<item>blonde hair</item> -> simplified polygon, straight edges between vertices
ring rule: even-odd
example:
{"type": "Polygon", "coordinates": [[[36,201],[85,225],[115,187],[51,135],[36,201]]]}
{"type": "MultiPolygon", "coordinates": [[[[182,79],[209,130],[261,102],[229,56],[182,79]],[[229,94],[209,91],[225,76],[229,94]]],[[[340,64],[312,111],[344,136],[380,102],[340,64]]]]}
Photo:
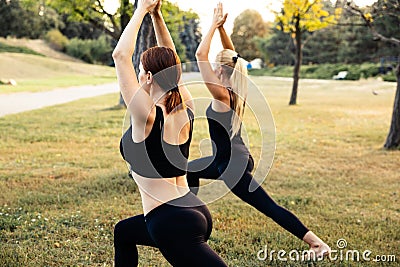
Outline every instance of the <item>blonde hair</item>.
{"type": "Polygon", "coordinates": [[[216,59],[216,63],[220,64],[223,69],[223,73],[229,77],[231,83],[233,102],[233,108],[237,116],[232,116],[232,128],[231,139],[238,133],[240,129],[245,107],[248,91],[247,67],[246,64],[247,63],[244,59],[240,57],[238,53],[229,49],[225,49],[218,53],[216,59]]]}

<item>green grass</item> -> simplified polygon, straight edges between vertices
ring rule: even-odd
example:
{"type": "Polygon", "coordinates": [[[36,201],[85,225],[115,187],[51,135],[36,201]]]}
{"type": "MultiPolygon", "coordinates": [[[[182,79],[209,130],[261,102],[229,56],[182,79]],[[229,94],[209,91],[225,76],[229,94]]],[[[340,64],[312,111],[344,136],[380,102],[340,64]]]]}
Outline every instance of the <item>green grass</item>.
{"type": "Polygon", "coordinates": [[[34,55],[43,56],[45,56],[41,54],[28,48],[19,46],[11,46],[4,43],[0,42],[0,53],[6,53],[4,52],[15,53],[30,54],[34,55]]]}
{"type": "MultiPolygon", "coordinates": [[[[113,227],[119,220],[142,212],[139,193],[136,186],[127,176],[127,169],[119,153],[119,143],[125,111],[113,107],[118,95],[113,94],[0,118],[0,262],[2,266],[113,266],[113,227]]],[[[395,255],[400,260],[400,195],[399,173],[400,151],[386,151],[382,148],[389,126],[395,87],[390,83],[368,82],[302,81],[297,106],[288,107],[291,83],[280,79],[261,77],[253,77],[256,83],[269,101],[276,125],[276,155],[270,173],[262,185],[277,202],[292,211],[311,229],[335,249],[337,240],[343,238],[347,240],[349,249],[371,250],[373,255],[395,255]],[[377,91],[379,95],[372,95],[371,90],[377,91]]],[[[258,261],[256,253],[267,245],[270,250],[305,250],[306,245],[233,195],[229,194],[208,205],[213,216],[214,226],[209,243],[230,266],[306,266],[307,263],[258,261]]],[[[155,249],[139,246],[140,266],[168,266],[162,255],[155,249]]],[[[251,148],[255,158],[259,156],[261,147],[257,124],[247,110],[245,124],[251,138],[251,148]]],[[[195,122],[195,131],[191,149],[191,159],[200,156],[198,148],[201,139],[207,137],[207,128],[204,119],[195,122]]],[[[310,266],[396,266],[396,263],[388,263],[324,261],[310,266]]],[[[206,95],[201,86],[190,86],[194,97],[206,95]]],[[[252,106],[256,113],[261,111],[261,106],[252,106]]]]}
{"type": "Polygon", "coordinates": [[[93,85],[112,82],[116,82],[116,78],[115,69],[107,66],[94,65],[76,62],[72,62],[33,55],[9,53],[0,53],[0,79],[13,79],[17,81],[17,86],[7,85],[0,85],[0,94],[4,93],[25,92],[35,92],[51,90],[55,88],[75,86],[91,84],[93,85]]]}

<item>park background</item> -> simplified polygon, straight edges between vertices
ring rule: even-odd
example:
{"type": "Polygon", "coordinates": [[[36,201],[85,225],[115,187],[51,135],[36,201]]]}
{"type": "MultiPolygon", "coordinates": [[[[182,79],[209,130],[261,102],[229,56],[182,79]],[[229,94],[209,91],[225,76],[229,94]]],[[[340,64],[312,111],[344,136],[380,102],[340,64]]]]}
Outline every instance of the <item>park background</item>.
{"type": "MultiPolygon", "coordinates": [[[[246,60],[262,59],[262,68],[250,69],[251,79],[265,96],[271,109],[276,127],[276,149],[273,167],[261,166],[268,175],[262,185],[277,202],[293,212],[335,250],[339,239],[346,239],[347,245],[343,250],[373,251],[371,257],[384,256],[387,262],[343,260],[317,262],[315,266],[396,266],[400,260],[399,147],[399,89],[397,68],[399,59],[400,9],[398,1],[371,1],[367,3],[342,1],[294,1],[281,2],[277,9],[266,0],[264,7],[277,11],[270,18],[266,17],[259,1],[246,1],[248,8],[224,0],[226,12],[230,13],[230,32],[236,48],[246,60]],[[288,17],[295,4],[306,4],[317,6],[311,25],[304,23],[299,47],[294,25],[286,27],[290,20],[282,16],[282,9],[288,17]],[[300,66],[296,102],[288,105],[293,95],[296,65],[300,66]],[[332,80],[341,71],[348,71],[344,80],[332,80]],[[298,47],[303,48],[301,63],[297,57],[298,47]]],[[[12,115],[0,116],[0,265],[5,266],[113,266],[113,227],[119,220],[142,212],[139,194],[119,154],[118,146],[126,110],[119,104],[119,94],[114,93],[12,115]]],[[[40,93],[73,86],[104,85],[117,87],[111,56],[112,49],[134,8],[131,2],[122,0],[114,11],[104,8],[105,2],[96,0],[64,1],[0,0],[0,98],[19,93],[40,93]]],[[[306,250],[306,245],[233,195],[229,194],[209,205],[214,221],[213,233],[209,243],[230,266],[302,266],[307,264],[298,261],[258,260],[257,253],[267,245],[270,250],[306,250]]],[[[210,12],[188,10],[188,4],[164,1],[163,12],[180,56],[188,71],[195,71],[194,53],[206,29],[215,1],[207,1],[210,12]]],[[[257,159],[262,148],[257,122],[246,112],[245,125],[251,139],[250,148],[257,159]]],[[[140,247],[140,266],[168,266],[160,253],[155,249],[140,247]]],[[[200,156],[199,144],[209,134],[204,120],[196,123],[191,155],[192,159],[200,156]]],[[[151,28],[147,23],[138,43],[142,50],[153,43],[151,28]]],[[[189,87],[195,97],[209,96],[203,85],[195,84],[189,87]]],[[[184,73],[187,80],[200,79],[197,73],[184,73]]]]}

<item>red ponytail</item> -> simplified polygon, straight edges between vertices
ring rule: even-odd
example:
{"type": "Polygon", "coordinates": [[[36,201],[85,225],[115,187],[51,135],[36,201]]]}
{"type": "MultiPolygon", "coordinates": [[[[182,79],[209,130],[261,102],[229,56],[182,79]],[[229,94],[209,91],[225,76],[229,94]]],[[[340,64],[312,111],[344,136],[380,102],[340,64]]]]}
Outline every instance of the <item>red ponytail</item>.
{"type": "Polygon", "coordinates": [[[143,67],[146,72],[150,71],[153,75],[154,79],[161,88],[168,94],[165,99],[165,103],[167,113],[172,112],[175,108],[182,109],[183,100],[180,94],[179,89],[177,85],[180,79],[182,72],[179,58],[175,51],[169,48],[165,47],[154,47],[145,51],[141,56],[141,60],[143,67]]]}

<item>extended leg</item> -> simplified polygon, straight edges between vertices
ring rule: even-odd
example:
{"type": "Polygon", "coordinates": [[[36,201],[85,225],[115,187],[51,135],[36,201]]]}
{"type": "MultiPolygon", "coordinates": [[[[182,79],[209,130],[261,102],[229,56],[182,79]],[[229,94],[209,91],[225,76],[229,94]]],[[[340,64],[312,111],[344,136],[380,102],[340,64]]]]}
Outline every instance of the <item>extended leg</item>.
{"type": "MultiPolygon", "coordinates": [[[[225,183],[235,195],[261,212],[272,219],[282,227],[302,240],[308,230],[294,214],[277,204],[264,190],[260,185],[253,192],[249,192],[250,184],[256,183],[251,174],[252,162],[249,161],[249,165],[243,174],[239,180],[235,177],[239,171],[229,166],[223,175],[223,179],[225,183]]],[[[232,166],[236,166],[239,164],[235,164],[232,166]]]]}

